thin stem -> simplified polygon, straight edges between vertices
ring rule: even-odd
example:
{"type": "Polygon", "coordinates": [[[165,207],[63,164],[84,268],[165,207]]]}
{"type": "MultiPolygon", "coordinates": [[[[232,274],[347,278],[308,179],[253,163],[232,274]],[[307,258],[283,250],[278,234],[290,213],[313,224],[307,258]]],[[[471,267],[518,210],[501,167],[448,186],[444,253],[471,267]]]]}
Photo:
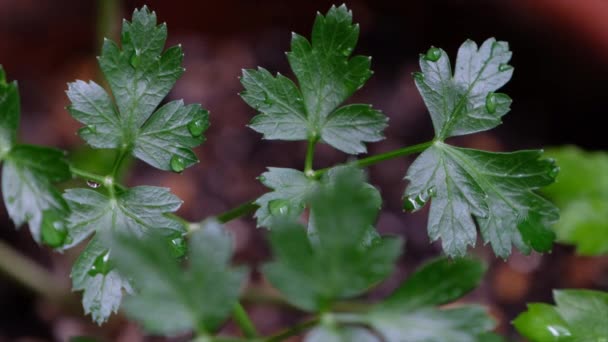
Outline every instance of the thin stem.
{"type": "Polygon", "coordinates": [[[217,220],[221,223],[226,223],[232,220],[253,212],[259,207],[255,204],[255,200],[252,200],[241,205],[235,208],[229,210],[216,216],[217,220]]]}
{"type": "Polygon", "coordinates": [[[233,310],[232,316],[234,320],[237,324],[243,333],[247,338],[257,338],[258,334],[255,327],[248,314],[244,308],[240,303],[237,303],[233,310]]]}
{"type": "Polygon", "coordinates": [[[315,173],[313,169],[313,164],[315,148],[317,140],[318,139],[310,138],[308,141],[304,170],[305,175],[309,177],[313,177],[315,173]]]}
{"type": "Polygon", "coordinates": [[[263,340],[263,342],[280,342],[292,336],[295,336],[305,331],[319,323],[319,318],[315,316],[315,318],[299,323],[293,326],[271,336],[270,336],[263,340]]]}
{"type": "Polygon", "coordinates": [[[97,36],[98,42],[97,46],[102,46],[104,38],[108,37],[112,39],[116,38],[118,31],[118,23],[120,23],[120,0],[97,0],[97,36]]]}
{"type": "MultiPolygon", "coordinates": [[[[435,141],[429,141],[427,142],[410,146],[395,150],[380,154],[357,160],[349,164],[355,165],[359,167],[365,167],[373,165],[379,163],[383,161],[392,159],[416,153],[423,151],[432,145],[435,141]]],[[[332,168],[324,168],[314,172],[314,177],[317,178],[332,168]]]]}
{"type": "Polygon", "coordinates": [[[116,179],[119,169],[122,164],[128,153],[128,149],[126,148],[121,148],[118,153],[113,166],[111,173],[111,178],[116,179]]]}
{"type": "MultiPolygon", "coordinates": [[[[78,168],[71,166],[70,167],[70,171],[74,177],[75,176],[81,178],[85,180],[90,180],[100,184],[105,184],[106,181],[106,177],[101,175],[95,174],[78,168]]],[[[113,186],[117,189],[123,191],[127,189],[122,185],[117,183],[113,183],[113,186]]]]}
{"type": "Polygon", "coordinates": [[[49,301],[59,304],[71,312],[79,312],[79,306],[69,290],[60,285],[54,277],[44,268],[19,253],[12,247],[6,243],[0,240],[0,271],[21,284],[33,292],[49,301]]]}

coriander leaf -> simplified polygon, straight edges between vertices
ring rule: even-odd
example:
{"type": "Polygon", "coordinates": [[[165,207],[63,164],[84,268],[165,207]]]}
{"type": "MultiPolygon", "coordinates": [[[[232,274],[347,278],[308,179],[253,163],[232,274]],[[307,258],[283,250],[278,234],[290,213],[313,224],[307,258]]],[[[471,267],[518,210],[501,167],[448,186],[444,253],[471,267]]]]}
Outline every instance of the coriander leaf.
{"type": "Polygon", "coordinates": [[[363,242],[378,213],[377,200],[369,195],[369,189],[365,183],[359,170],[343,167],[336,176],[336,182],[319,187],[310,202],[312,220],[314,220],[316,233],[313,239],[309,238],[304,227],[294,223],[274,221],[270,238],[275,260],[264,267],[264,273],[271,283],[281,291],[291,303],[307,311],[327,309],[334,300],[359,295],[389,275],[396,259],[401,252],[401,240],[394,238],[380,238],[366,246],[363,242]]]}
{"type": "Polygon", "coordinates": [[[578,253],[584,255],[608,254],[608,153],[602,152],[586,152],[573,146],[568,146],[547,151],[548,156],[555,158],[560,166],[560,171],[555,184],[543,189],[543,193],[556,203],[561,212],[560,220],[553,226],[559,241],[576,245],[578,253]]]}
{"type": "Polygon", "coordinates": [[[114,268],[111,262],[110,257],[111,251],[102,244],[97,237],[94,237],[76,261],[73,266],[71,274],[72,282],[72,289],[75,291],[84,291],[82,302],[86,314],[90,314],[95,322],[100,325],[106,321],[111,314],[117,312],[121,302],[123,294],[123,290],[128,293],[132,292],[131,286],[128,280],[120,275],[114,268]]]}
{"type": "Polygon", "coordinates": [[[581,342],[586,341],[603,341],[608,335],[608,328],[606,321],[608,314],[608,293],[604,292],[588,290],[554,290],[555,306],[543,304],[530,304],[528,310],[517,317],[514,323],[519,332],[532,342],[563,341],[581,342]],[[533,324],[536,329],[531,329],[533,324]]]}
{"type": "Polygon", "coordinates": [[[496,255],[506,258],[510,254],[512,243],[526,254],[531,250],[548,251],[555,236],[548,226],[560,216],[556,207],[533,191],[554,181],[557,170],[552,160],[540,159],[542,151],[531,150],[508,153],[495,153],[454,147],[437,142],[418,157],[409,169],[406,177],[410,182],[405,195],[406,208],[418,209],[432,198],[428,227],[429,235],[433,241],[441,238],[444,251],[451,256],[465,255],[467,246],[476,244],[476,231],[472,216],[476,218],[485,242],[490,242],[496,255]]]}
{"type": "Polygon", "coordinates": [[[514,325],[519,332],[521,334],[531,341],[534,342],[557,341],[568,340],[572,335],[566,323],[553,306],[542,303],[534,303],[527,306],[528,310],[517,317],[513,322],[514,325]]]}
{"type": "Polygon", "coordinates": [[[485,272],[485,267],[483,263],[479,261],[470,259],[460,259],[450,260],[446,258],[438,258],[424,265],[404,281],[394,293],[388,298],[384,300],[382,305],[404,311],[425,306],[440,305],[448,303],[461,297],[475,288],[480,282],[485,272]]]}
{"type": "Polygon", "coordinates": [[[362,319],[362,323],[368,324],[381,335],[385,342],[435,342],[439,341],[462,342],[486,342],[480,338],[495,327],[495,323],[489,316],[484,308],[477,306],[471,305],[462,307],[442,310],[434,308],[422,308],[411,311],[392,311],[376,310],[369,313],[362,319]]]}
{"type": "Polygon", "coordinates": [[[316,187],[317,182],[309,178],[302,172],[294,169],[270,167],[267,172],[263,173],[259,178],[262,183],[273,191],[267,193],[258,198],[255,202],[259,207],[254,216],[257,220],[258,227],[262,226],[268,227],[274,218],[278,217],[295,219],[301,215],[304,209],[307,199],[316,187]]]}
{"type": "Polygon", "coordinates": [[[119,234],[114,237],[112,253],[116,256],[118,269],[124,274],[128,274],[138,291],[137,295],[128,297],[124,304],[127,315],[143,324],[146,330],[152,333],[171,335],[192,330],[213,333],[229,315],[237,301],[241,286],[246,275],[245,269],[241,268],[234,269],[229,266],[232,250],[231,238],[218,222],[212,221],[203,222],[202,228],[190,236],[188,248],[189,267],[183,270],[168,248],[164,237],[154,235],[143,239],[136,238],[131,235],[119,234]]]}
{"type": "Polygon", "coordinates": [[[258,70],[249,70],[243,69],[241,81],[246,90],[240,95],[248,105],[263,113],[253,118],[249,126],[256,131],[264,134],[264,138],[269,139],[292,140],[307,140],[309,132],[307,114],[301,93],[297,87],[290,79],[279,74],[275,77],[265,69],[259,67],[258,70]]]}
{"type": "Polygon", "coordinates": [[[421,73],[415,74],[415,82],[431,115],[436,136],[440,141],[452,136],[463,135],[483,131],[493,128],[501,123],[501,117],[510,110],[511,99],[505,94],[493,93],[508,82],[512,76],[513,68],[507,64],[511,58],[508,43],[489,38],[478,48],[475,42],[468,40],[459,47],[454,75],[452,75],[449,59],[445,51],[433,47],[426,54],[421,56],[420,61],[421,73]]]}
{"type": "Polygon", "coordinates": [[[43,212],[50,209],[55,210],[65,215],[68,208],[60,193],[54,188],[53,183],[68,180],[71,176],[69,168],[64,159],[64,152],[56,149],[30,145],[15,145],[5,157],[2,173],[2,195],[9,215],[17,227],[27,222],[32,236],[39,243],[41,238],[41,224],[43,212]]]}
{"type": "Polygon", "coordinates": [[[185,229],[180,222],[167,216],[167,213],[175,212],[183,202],[176,196],[172,194],[168,188],[149,186],[138,186],[124,191],[113,198],[90,189],[79,188],[66,190],[64,196],[71,210],[70,215],[67,220],[69,236],[72,241],[66,248],[76,245],[95,232],[114,232],[120,230],[125,230],[139,236],[154,230],[164,230],[167,235],[176,232],[181,232],[185,229]]]}
{"type": "MultiPolygon", "coordinates": [[[[64,196],[70,208],[70,214],[67,219],[68,242],[63,248],[68,248],[78,244],[93,233],[112,234],[119,232],[128,232],[136,236],[142,236],[155,232],[163,233],[168,236],[176,232],[181,232],[185,229],[182,224],[174,219],[169,218],[166,214],[177,210],[182,202],[166,188],[147,186],[139,186],[124,191],[113,198],[90,189],[67,189],[64,196]]],[[[91,313],[95,321],[100,324],[107,320],[110,314],[116,311],[120,304],[122,288],[126,288],[129,283],[109,266],[102,266],[107,270],[91,272],[91,265],[105,258],[109,258],[108,250],[110,246],[104,246],[103,242],[99,242],[96,234],[72,269],[73,290],[84,290],[83,303],[86,313],[91,313]]]]}
{"type": "Polygon", "coordinates": [[[170,102],[157,109],[160,103],[167,95],[183,72],[182,64],[183,54],[180,46],[170,48],[163,52],[167,35],[166,24],[157,26],[156,14],[145,7],[134,11],[132,22],[124,21],[122,31],[122,48],[109,40],[105,40],[99,64],[110,86],[116,104],[115,106],[106,91],[94,82],[87,83],[80,81],[69,84],[67,94],[72,103],[68,108],[73,117],[85,125],[78,133],[90,145],[97,148],[113,148],[131,152],[138,158],[159,169],[179,172],[199,161],[192,149],[204,141],[203,132],[209,127],[208,112],[197,105],[185,106],[181,100],[170,102]]]}
{"type": "Polygon", "coordinates": [[[3,66],[0,65],[0,161],[7,154],[15,143],[16,139],[16,135],[19,123],[20,107],[19,93],[16,80],[8,84],[3,66]]]}
{"type": "Polygon", "coordinates": [[[256,131],[263,134],[265,139],[299,140],[322,141],[346,153],[355,154],[367,152],[364,143],[383,140],[382,132],[387,125],[387,119],[381,112],[366,105],[351,105],[339,108],[354,92],[362,87],[372,74],[370,67],[370,58],[362,56],[351,57],[359,36],[359,26],[352,23],[352,13],[343,5],[339,7],[333,6],[326,15],[318,14],[313,29],[311,43],[305,38],[294,33],[292,37],[291,50],[287,55],[291,68],[298,80],[300,89],[289,79],[279,74],[275,77],[262,67],[257,70],[244,70],[241,82],[246,89],[241,95],[245,102],[260,112],[251,122],[250,127],[256,131]]]}
{"type": "Polygon", "coordinates": [[[380,342],[379,338],[366,329],[359,327],[342,327],[320,326],[309,332],[303,342],[380,342]]]}

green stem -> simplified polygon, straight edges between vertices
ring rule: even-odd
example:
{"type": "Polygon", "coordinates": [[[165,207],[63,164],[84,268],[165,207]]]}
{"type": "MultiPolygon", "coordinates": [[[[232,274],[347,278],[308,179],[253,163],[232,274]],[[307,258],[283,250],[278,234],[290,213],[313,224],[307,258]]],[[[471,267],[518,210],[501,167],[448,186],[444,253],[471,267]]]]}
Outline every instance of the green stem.
{"type": "Polygon", "coordinates": [[[111,173],[111,177],[115,180],[116,178],[121,165],[128,154],[128,149],[126,148],[121,148],[118,153],[113,166],[111,173]]]}
{"type": "Polygon", "coordinates": [[[229,210],[216,216],[217,220],[221,223],[226,223],[232,220],[253,212],[259,207],[255,204],[255,200],[252,200],[241,205],[235,208],[229,210]]]}
{"type": "Polygon", "coordinates": [[[291,327],[264,339],[263,342],[280,342],[290,337],[295,336],[305,331],[319,323],[319,318],[315,316],[315,318],[299,323],[291,327]]]}
{"type": "Polygon", "coordinates": [[[120,0],[97,0],[97,36],[98,42],[97,46],[102,46],[104,38],[109,37],[107,38],[113,39],[117,38],[118,29],[118,25],[120,22],[120,0]]]}
{"type": "Polygon", "coordinates": [[[257,338],[258,334],[255,327],[248,314],[244,308],[240,303],[237,303],[233,310],[232,316],[234,320],[237,324],[243,333],[247,338],[257,338]]]}
{"type": "Polygon", "coordinates": [[[304,170],[305,175],[309,177],[313,177],[315,173],[313,169],[313,164],[315,148],[317,141],[317,139],[311,138],[308,141],[304,170]]]}
{"type": "MultiPolygon", "coordinates": [[[[106,180],[106,177],[104,176],[88,172],[81,169],[75,168],[77,167],[70,166],[70,171],[74,177],[75,176],[81,178],[85,180],[90,180],[97,183],[101,184],[105,184],[106,180]]],[[[117,183],[113,183],[115,188],[120,190],[122,191],[127,190],[125,189],[127,188],[122,185],[117,183]]]]}
{"type": "MultiPolygon", "coordinates": [[[[429,141],[427,142],[410,146],[395,150],[380,154],[357,160],[349,164],[355,165],[359,167],[365,167],[369,166],[388,160],[412,154],[421,152],[431,146],[435,141],[429,141]]],[[[317,178],[332,168],[324,168],[314,172],[314,177],[317,178]]]]}

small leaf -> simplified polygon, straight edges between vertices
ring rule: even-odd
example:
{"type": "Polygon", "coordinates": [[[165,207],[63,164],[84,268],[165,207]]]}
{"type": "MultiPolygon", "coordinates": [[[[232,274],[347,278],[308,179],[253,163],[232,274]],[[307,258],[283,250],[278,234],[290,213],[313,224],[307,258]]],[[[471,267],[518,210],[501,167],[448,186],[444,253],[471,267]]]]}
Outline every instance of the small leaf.
{"type": "Polygon", "coordinates": [[[556,159],[560,166],[560,171],[555,184],[543,189],[543,193],[557,204],[561,212],[560,219],[554,226],[558,241],[575,245],[579,254],[586,255],[599,255],[608,253],[608,153],[602,152],[587,152],[571,146],[548,150],[547,155],[556,159]]]}
{"type": "Polygon", "coordinates": [[[531,250],[546,251],[551,247],[554,236],[549,226],[560,217],[556,207],[533,191],[554,182],[554,164],[551,160],[541,159],[541,151],[523,151],[508,153],[496,153],[453,147],[443,143],[437,142],[418,157],[409,169],[406,177],[410,182],[405,194],[405,198],[416,198],[433,190],[428,226],[428,230],[431,241],[441,238],[444,251],[451,256],[461,256],[465,254],[467,246],[475,244],[477,234],[472,215],[478,222],[484,241],[491,243],[496,255],[506,258],[511,253],[512,243],[525,254],[531,250]]]}
{"type": "Polygon", "coordinates": [[[518,331],[532,342],[565,341],[604,341],[608,335],[608,327],[605,322],[608,315],[608,293],[604,292],[588,290],[557,290],[553,294],[557,305],[553,306],[545,304],[528,304],[528,311],[521,314],[515,319],[514,324],[518,331]]]}
{"type": "Polygon", "coordinates": [[[122,296],[122,288],[129,288],[129,282],[106,263],[114,259],[114,252],[97,239],[97,234],[113,234],[125,232],[141,237],[155,232],[167,236],[184,230],[183,224],[166,216],[166,214],[176,211],[183,202],[166,188],[147,186],[139,186],[127,190],[112,198],[90,189],[68,189],[63,196],[68,202],[71,212],[67,221],[70,242],[63,247],[68,248],[79,243],[92,234],[96,234],[72,269],[73,290],[84,290],[83,303],[86,313],[91,313],[95,321],[100,324],[107,320],[110,314],[118,309],[122,296]],[[109,253],[110,260],[105,253],[109,253]]]}
{"type": "Polygon", "coordinates": [[[368,80],[372,73],[370,69],[370,58],[363,56],[351,56],[359,36],[359,26],[352,23],[352,14],[344,5],[339,7],[333,6],[325,16],[318,13],[313,29],[311,43],[305,38],[294,33],[292,37],[291,51],[287,55],[291,67],[298,80],[300,89],[289,79],[281,75],[275,77],[262,67],[257,70],[243,70],[241,81],[245,89],[241,96],[249,105],[261,113],[252,119],[250,126],[254,130],[263,134],[265,139],[298,140],[319,140],[349,154],[366,153],[365,142],[377,142],[383,138],[382,131],[387,127],[387,119],[380,111],[372,109],[369,105],[356,104],[338,107],[368,80]]]}
{"type": "Polygon", "coordinates": [[[404,311],[410,309],[426,306],[446,304],[463,296],[478,286],[485,272],[485,266],[481,262],[470,259],[460,259],[450,260],[446,258],[438,258],[424,265],[410,276],[399,287],[389,298],[383,301],[383,305],[404,311]]]}
{"type": "Polygon", "coordinates": [[[65,214],[68,208],[60,193],[54,188],[53,184],[71,178],[69,168],[64,159],[64,152],[56,149],[30,145],[15,145],[6,157],[2,173],[2,194],[9,215],[17,227],[27,222],[33,238],[39,243],[41,238],[41,225],[43,212],[48,209],[55,210],[65,214]]]}
{"type": "Polygon", "coordinates": [[[314,237],[309,238],[305,228],[297,224],[278,220],[274,221],[270,238],[275,260],[264,267],[264,273],[271,283],[281,291],[291,303],[307,311],[314,311],[328,308],[335,299],[348,298],[359,295],[389,275],[401,250],[401,240],[394,238],[379,238],[367,245],[364,241],[368,240],[369,228],[374,222],[379,209],[377,199],[370,195],[370,189],[363,179],[360,170],[343,168],[335,172],[335,181],[319,187],[310,201],[311,209],[311,220],[314,220],[315,233],[314,237]]]}
{"type": "Polygon", "coordinates": [[[234,269],[229,266],[232,250],[231,238],[217,222],[207,221],[202,224],[201,229],[193,233],[190,237],[188,248],[189,267],[183,270],[168,248],[164,236],[154,235],[141,239],[128,234],[119,234],[114,237],[113,250],[119,270],[133,279],[139,294],[126,298],[125,309],[128,316],[140,322],[149,333],[172,335],[193,330],[213,333],[229,315],[237,301],[241,286],[246,274],[245,268],[234,269]]]}
{"type": "Polygon", "coordinates": [[[182,64],[183,54],[180,46],[170,48],[163,52],[167,35],[166,24],[157,25],[155,13],[145,7],[134,11],[132,22],[124,21],[122,31],[122,44],[120,48],[110,40],[105,41],[99,61],[100,66],[109,84],[116,103],[116,107],[106,91],[94,82],[77,81],[70,84],[67,93],[72,103],[68,108],[73,117],[85,125],[79,132],[82,138],[92,146],[98,148],[111,148],[130,151],[136,157],[157,168],[164,170],[174,170],[172,160],[180,158],[182,165],[179,172],[199,161],[192,149],[201,144],[205,139],[203,133],[209,126],[209,113],[198,105],[184,105],[182,100],[170,102],[161,107],[157,108],[183,72],[182,64]]]}

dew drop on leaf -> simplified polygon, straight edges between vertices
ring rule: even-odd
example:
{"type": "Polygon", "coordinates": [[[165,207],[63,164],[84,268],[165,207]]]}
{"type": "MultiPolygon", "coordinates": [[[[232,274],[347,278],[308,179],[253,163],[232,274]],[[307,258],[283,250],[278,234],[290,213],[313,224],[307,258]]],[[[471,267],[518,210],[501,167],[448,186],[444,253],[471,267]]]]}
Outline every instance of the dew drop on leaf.
{"type": "Polygon", "coordinates": [[[430,197],[434,197],[436,194],[436,188],[433,186],[431,186],[427,191],[428,196],[430,197]]]}
{"type": "Polygon", "coordinates": [[[186,254],[187,246],[186,242],[181,233],[174,233],[176,234],[172,234],[169,238],[169,245],[171,253],[175,258],[181,258],[186,254]]]}
{"type": "Polygon", "coordinates": [[[342,50],[342,55],[347,56],[349,56],[351,54],[352,50],[353,49],[349,47],[342,50]]]}
{"type": "Polygon", "coordinates": [[[421,193],[416,196],[409,196],[404,198],[403,205],[404,210],[409,212],[413,212],[418,210],[422,208],[428,201],[430,197],[434,196],[435,192],[434,187],[430,187],[425,193],[421,193]]]}
{"type": "Polygon", "coordinates": [[[68,233],[64,223],[55,215],[45,215],[41,224],[41,238],[43,243],[48,246],[52,248],[56,248],[65,245],[67,236],[68,233]]]}
{"type": "Polygon", "coordinates": [[[268,93],[264,93],[266,94],[263,96],[265,96],[264,101],[265,104],[270,106],[271,105],[274,103],[272,99],[270,97],[268,93]]]}
{"type": "Polygon", "coordinates": [[[91,180],[87,180],[86,182],[87,186],[89,186],[91,188],[96,189],[100,187],[101,185],[101,184],[91,180]]]}
{"type": "Polygon", "coordinates": [[[427,61],[435,62],[439,60],[442,54],[441,49],[435,47],[431,47],[427,52],[424,57],[427,61]]]}
{"type": "Polygon", "coordinates": [[[10,195],[7,199],[8,204],[11,204],[15,202],[15,197],[11,196],[10,195]]]}
{"type": "Polygon", "coordinates": [[[99,274],[104,275],[108,274],[112,268],[110,264],[109,259],[110,254],[108,250],[106,252],[100,255],[95,259],[93,264],[88,272],[89,276],[95,276],[99,274]]]}
{"type": "Polygon", "coordinates": [[[499,65],[499,71],[502,72],[507,71],[513,68],[512,66],[508,64],[503,63],[499,65]]]}
{"type": "Polygon", "coordinates": [[[179,173],[185,170],[185,162],[183,158],[179,156],[175,155],[171,158],[170,162],[170,166],[172,171],[179,173]]]}
{"type": "Polygon", "coordinates": [[[552,178],[556,178],[560,171],[560,167],[558,166],[554,166],[549,172],[549,176],[552,178]]]}
{"type": "Polygon", "coordinates": [[[198,119],[190,122],[187,127],[190,133],[193,137],[200,137],[206,128],[204,123],[202,119],[198,119]]]}
{"type": "Polygon", "coordinates": [[[495,94],[496,93],[490,92],[486,97],[486,103],[485,103],[487,111],[492,114],[496,112],[497,106],[497,98],[495,94]]]}
{"type": "Polygon", "coordinates": [[[261,183],[262,181],[262,183],[266,181],[266,177],[264,176],[258,176],[257,178],[261,183]]]}
{"type": "Polygon", "coordinates": [[[141,62],[141,58],[138,50],[137,50],[131,55],[130,62],[130,63],[133,68],[137,68],[140,64],[141,62]]]}
{"type": "Polygon", "coordinates": [[[277,216],[283,216],[289,214],[289,200],[278,199],[277,200],[273,200],[268,203],[269,210],[272,215],[277,216]]]}

